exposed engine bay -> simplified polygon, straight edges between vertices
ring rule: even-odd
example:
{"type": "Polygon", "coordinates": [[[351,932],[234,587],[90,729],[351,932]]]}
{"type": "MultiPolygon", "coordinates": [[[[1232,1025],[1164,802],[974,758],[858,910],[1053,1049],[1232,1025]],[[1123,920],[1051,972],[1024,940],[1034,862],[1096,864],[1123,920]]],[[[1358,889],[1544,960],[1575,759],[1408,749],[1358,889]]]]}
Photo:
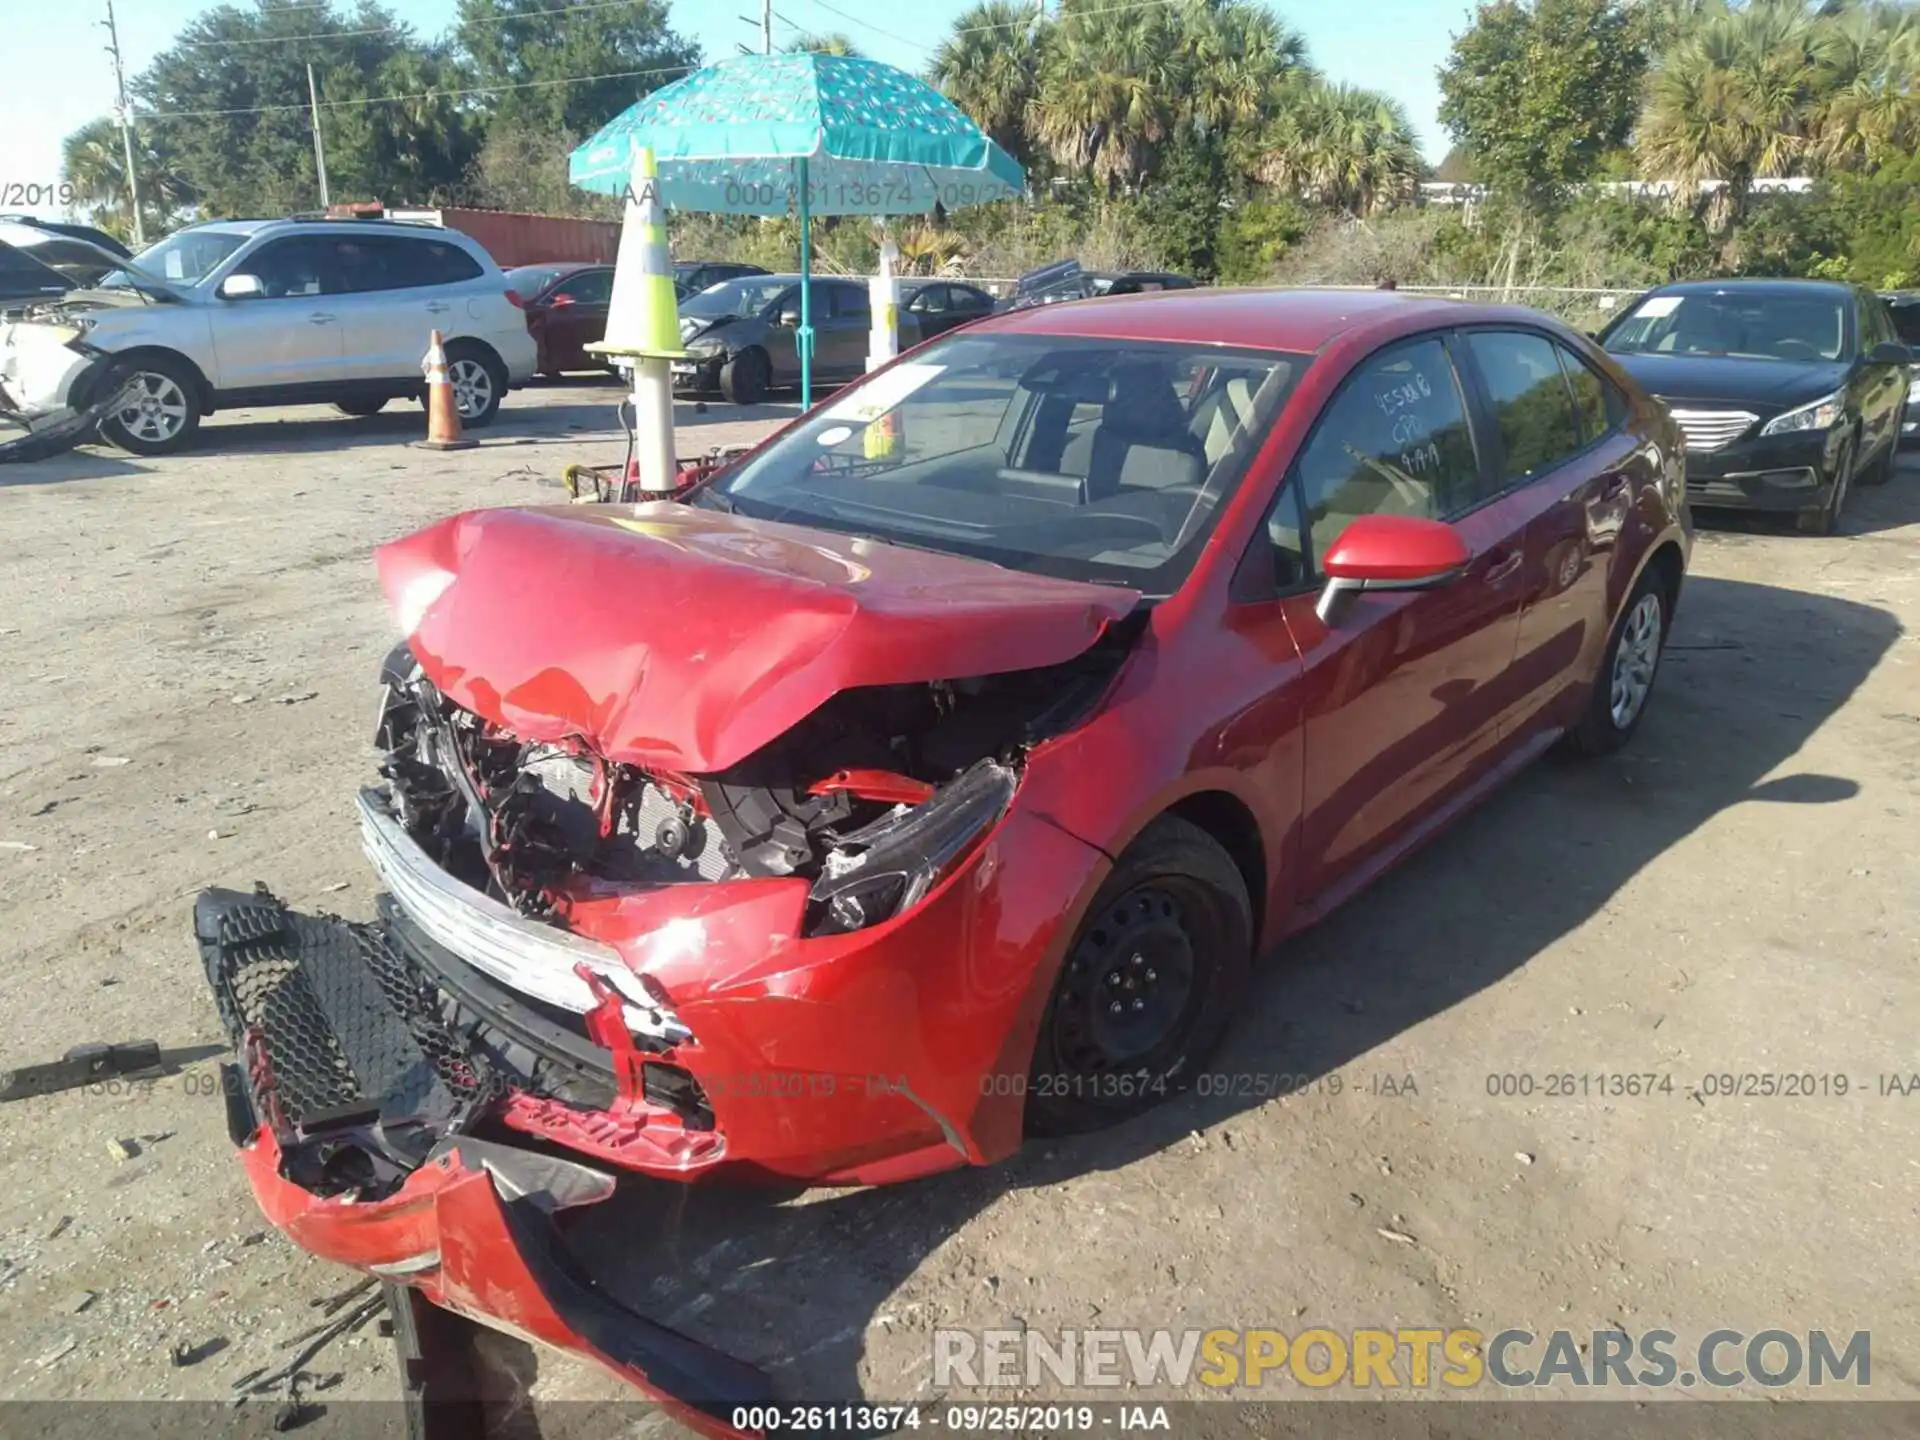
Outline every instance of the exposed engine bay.
{"type": "Polygon", "coordinates": [[[651,772],[596,755],[584,742],[527,743],[449,701],[427,680],[404,645],[390,656],[381,676],[386,689],[376,736],[394,813],[411,837],[450,875],[533,918],[556,920],[562,896],[583,883],[648,886],[796,875],[814,882],[805,933],[820,935],[856,930],[909,908],[924,895],[952,859],[997,818],[1010,802],[1028,748],[1084,719],[1109,685],[1144,621],[1144,610],[1109,629],[1092,648],[1060,666],[966,679],[842,690],[782,736],[724,772],[700,776],[651,772]]]}

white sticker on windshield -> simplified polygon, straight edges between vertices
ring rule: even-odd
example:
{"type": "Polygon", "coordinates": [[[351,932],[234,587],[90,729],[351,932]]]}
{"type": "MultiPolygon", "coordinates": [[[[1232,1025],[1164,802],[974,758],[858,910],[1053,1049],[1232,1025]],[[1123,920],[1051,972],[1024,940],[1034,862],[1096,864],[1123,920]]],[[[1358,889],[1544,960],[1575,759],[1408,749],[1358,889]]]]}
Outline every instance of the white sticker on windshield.
{"type": "Polygon", "coordinates": [[[946,366],[921,363],[907,363],[899,365],[861,386],[824,412],[824,418],[866,424],[886,414],[944,372],[946,366]]]}
{"type": "Polygon", "coordinates": [[[1672,314],[1680,306],[1683,296],[1658,296],[1649,299],[1642,304],[1634,314],[1634,318],[1659,319],[1672,314]]]}
{"type": "Polygon", "coordinates": [[[853,432],[851,428],[846,426],[835,426],[821,432],[816,438],[819,445],[823,447],[830,447],[841,443],[849,438],[853,432]]]}

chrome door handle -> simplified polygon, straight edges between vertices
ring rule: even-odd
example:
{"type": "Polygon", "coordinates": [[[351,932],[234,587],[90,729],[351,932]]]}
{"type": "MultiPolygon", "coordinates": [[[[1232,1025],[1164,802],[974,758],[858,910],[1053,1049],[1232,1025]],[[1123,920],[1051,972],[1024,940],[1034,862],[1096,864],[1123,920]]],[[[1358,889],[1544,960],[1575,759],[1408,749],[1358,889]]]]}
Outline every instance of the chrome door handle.
{"type": "Polygon", "coordinates": [[[310,323],[317,325],[322,325],[334,323],[337,317],[331,313],[317,312],[309,316],[310,323]]]}
{"type": "Polygon", "coordinates": [[[1487,584],[1496,586],[1502,584],[1521,569],[1523,561],[1523,554],[1517,550],[1506,554],[1497,553],[1490,557],[1491,564],[1484,578],[1487,584]]]}
{"type": "Polygon", "coordinates": [[[426,309],[431,313],[443,313],[448,311],[452,307],[447,302],[441,301],[435,301],[427,303],[426,309]]]}

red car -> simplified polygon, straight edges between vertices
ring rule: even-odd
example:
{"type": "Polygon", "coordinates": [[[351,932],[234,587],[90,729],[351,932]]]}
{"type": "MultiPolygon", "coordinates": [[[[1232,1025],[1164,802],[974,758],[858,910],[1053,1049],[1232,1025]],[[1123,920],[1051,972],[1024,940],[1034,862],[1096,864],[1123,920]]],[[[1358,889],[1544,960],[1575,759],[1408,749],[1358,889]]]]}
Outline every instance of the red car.
{"type": "Polygon", "coordinates": [[[714,1426],[758,1381],[581,1287],[539,1216],[607,1193],[607,1168],[681,1180],[718,1172],[862,1185],[1002,1159],[1030,1132],[1076,1132],[1129,1116],[1190,1082],[1240,1003],[1256,957],[1342,902],[1554,743],[1597,754],[1626,742],[1641,719],[1690,554],[1680,438],[1666,415],[1590,341],[1541,314],[1373,293],[1195,291],[1027,309],[933,340],[819,407],[677,501],[465,513],[380,550],[380,579],[408,641],[389,662],[379,735],[385,783],[359,797],[364,844],[390,895],[372,926],[296,916],[267,895],[209,891],[196,910],[202,953],[243,1062],[231,1075],[232,1127],[267,1212],[309,1249],[413,1283],[438,1302],[586,1352],[714,1426]]]}
{"type": "Polygon", "coordinates": [[[525,312],[528,329],[537,346],[536,370],[543,376],[554,377],[568,371],[605,370],[607,361],[587,354],[583,346],[603,340],[611,299],[614,270],[610,265],[559,262],[521,266],[506,272],[507,286],[525,312]]]}

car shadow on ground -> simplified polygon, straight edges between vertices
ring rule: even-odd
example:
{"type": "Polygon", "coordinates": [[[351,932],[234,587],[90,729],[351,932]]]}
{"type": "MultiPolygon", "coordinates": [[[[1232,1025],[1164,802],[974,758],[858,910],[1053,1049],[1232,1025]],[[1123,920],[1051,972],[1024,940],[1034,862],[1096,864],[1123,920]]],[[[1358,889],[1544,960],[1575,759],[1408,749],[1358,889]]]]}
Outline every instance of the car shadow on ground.
{"type": "MultiPolygon", "coordinates": [[[[1603,909],[1634,875],[1731,806],[1828,804],[1858,793],[1852,776],[1808,772],[1793,763],[1803,744],[1861,685],[1901,635],[1896,619],[1871,605],[1762,585],[1697,576],[1688,582],[1654,701],[1641,730],[1627,750],[1599,762],[1547,757],[1358,899],[1268,957],[1211,1073],[1325,1077],[1511,974],[1603,909]]],[[[1187,1094],[1124,1126],[1071,1141],[1030,1144],[1008,1163],[887,1188],[830,1193],[796,1203],[763,1194],[639,1181],[578,1217],[571,1248],[591,1258],[595,1277],[639,1310],[764,1367],[784,1396],[818,1402],[859,1399],[864,1338],[902,1282],[1003,1193],[1121,1168],[1261,1103],[1257,1098],[1187,1094]]],[[[1875,504],[1920,516],[1914,495],[1875,504]]]]}

